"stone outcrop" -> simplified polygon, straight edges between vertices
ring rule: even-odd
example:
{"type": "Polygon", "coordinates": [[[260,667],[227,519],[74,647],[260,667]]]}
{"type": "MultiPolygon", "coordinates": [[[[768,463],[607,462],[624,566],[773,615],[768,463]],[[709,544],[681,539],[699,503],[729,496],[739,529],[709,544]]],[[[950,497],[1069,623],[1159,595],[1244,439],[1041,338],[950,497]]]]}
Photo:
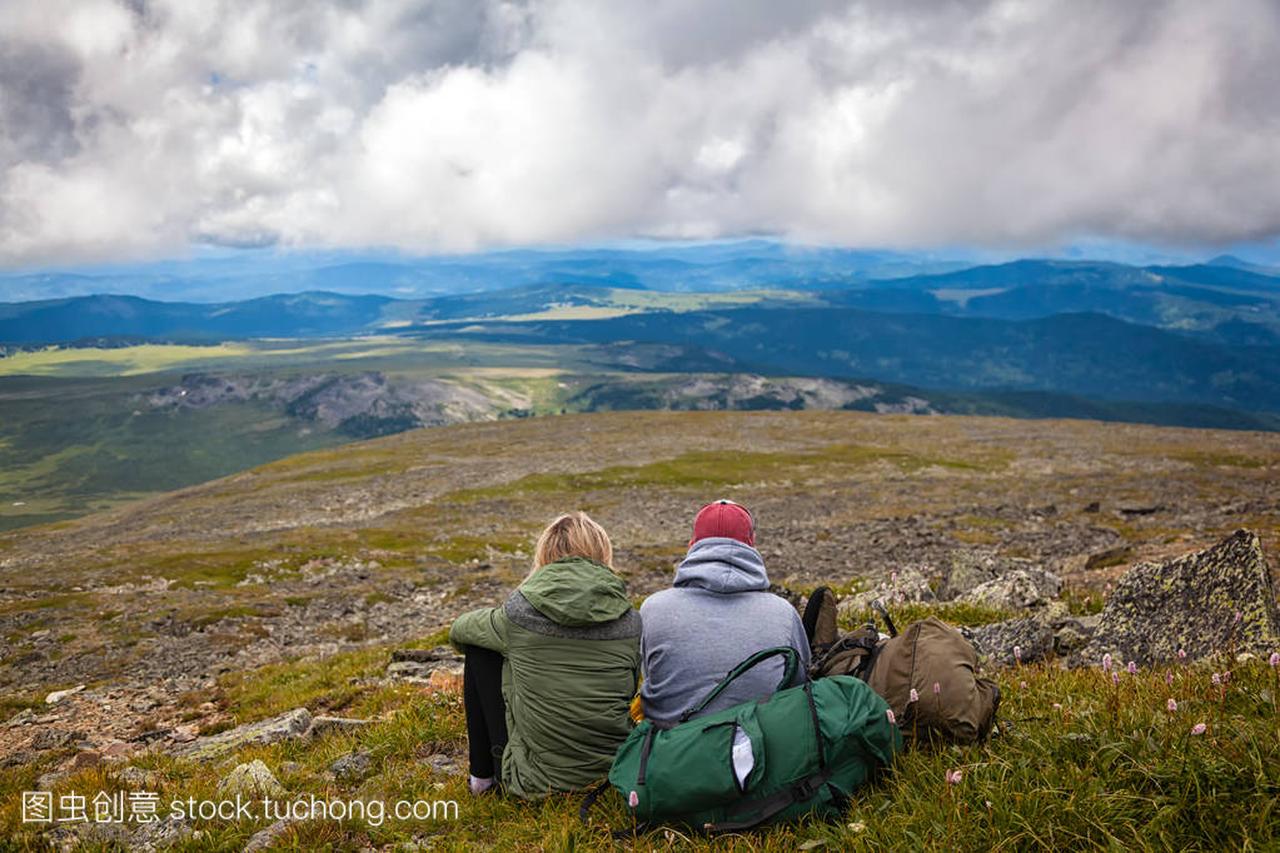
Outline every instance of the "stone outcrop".
{"type": "Polygon", "coordinates": [[[1044,607],[1057,598],[1061,589],[1061,580],[1053,573],[1037,568],[1019,568],[1008,572],[994,579],[984,582],[961,596],[958,601],[1013,611],[1044,607]]]}
{"type": "Polygon", "coordinates": [[[839,605],[839,611],[843,614],[859,614],[868,609],[874,599],[881,599],[892,613],[892,605],[913,602],[934,602],[936,597],[927,577],[918,569],[907,567],[894,572],[888,578],[869,590],[857,593],[842,600],[839,605]]]}
{"type": "Polygon", "coordinates": [[[430,649],[401,649],[393,651],[391,661],[386,670],[387,676],[396,680],[422,684],[433,684],[438,682],[442,676],[461,677],[464,662],[462,656],[450,646],[441,646],[430,649]],[[433,680],[435,673],[443,674],[433,680]]]}
{"type": "Polygon", "coordinates": [[[329,770],[337,780],[344,782],[352,782],[361,780],[371,772],[373,765],[372,754],[366,750],[357,750],[340,757],[330,765],[329,770]]]}
{"type": "Polygon", "coordinates": [[[225,797],[239,796],[245,799],[266,797],[277,798],[283,797],[287,792],[275,777],[265,763],[257,758],[251,762],[240,764],[218,783],[218,794],[225,797]]]}
{"type": "Polygon", "coordinates": [[[311,726],[312,716],[306,708],[298,708],[273,718],[240,726],[222,733],[199,738],[174,750],[176,754],[204,760],[216,758],[248,745],[268,744],[305,735],[311,726]]]}
{"type": "Polygon", "coordinates": [[[969,630],[969,637],[980,655],[1000,665],[1014,665],[1019,659],[1015,654],[1015,648],[1020,654],[1020,661],[1025,664],[1042,660],[1054,651],[1054,631],[1048,624],[1034,617],[1026,617],[977,627],[969,630]]]}
{"type": "Polygon", "coordinates": [[[1257,534],[1240,529],[1213,547],[1162,563],[1138,563],[1123,575],[1107,599],[1095,636],[1085,652],[1086,659],[1099,660],[1104,653],[1112,653],[1117,659],[1153,663],[1175,659],[1181,648],[1190,659],[1201,658],[1220,650],[1269,649],[1280,637],[1280,625],[1273,586],[1257,534]]]}

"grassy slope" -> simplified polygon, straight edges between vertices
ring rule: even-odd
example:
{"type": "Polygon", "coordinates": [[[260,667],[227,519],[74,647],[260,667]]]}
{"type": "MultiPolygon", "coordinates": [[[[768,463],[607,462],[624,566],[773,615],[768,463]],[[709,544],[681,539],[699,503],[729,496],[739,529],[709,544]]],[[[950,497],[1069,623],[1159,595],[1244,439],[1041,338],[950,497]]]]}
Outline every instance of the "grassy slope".
{"type": "MultiPolygon", "coordinates": [[[[688,832],[655,832],[628,845],[638,849],[792,850],[796,849],[939,850],[1050,849],[1105,847],[1140,849],[1273,849],[1280,841],[1280,714],[1276,710],[1277,672],[1258,659],[1238,664],[1226,659],[1205,665],[1141,671],[1114,684],[1096,668],[1068,672],[1046,665],[1001,671],[1003,734],[986,745],[905,754],[883,783],[858,792],[841,822],[809,822],[732,836],[709,843],[688,832]],[[1210,684],[1209,671],[1230,668],[1233,676],[1221,692],[1210,684]],[[962,782],[949,788],[943,780],[947,770],[962,770],[962,782]],[[1208,726],[1204,736],[1190,734],[1196,722],[1208,726]]],[[[589,827],[578,823],[576,795],[525,803],[502,797],[470,798],[462,775],[438,773],[423,758],[442,753],[459,756],[465,745],[465,724],[458,694],[421,688],[369,686],[385,662],[385,652],[371,650],[223,678],[221,699],[243,719],[255,719],[301,705],[382,719],[355,734],[335,733],[315,741],[247,748],[222,765],[262,758],[295,797],[376,800],[453,800],[459,803],[459,820],[309,822],[296,824],[280,841],[300,848],[379,846],[412,840],[443,849],[607,849],[607,828],[627,825],[620,799],[610,797],[589,827]],[[375,769],[364,782],[336,782],[324,774],[330,762],[358,748],[370,752],[375,769]]],[[[165,803],[189,797],[216,799],[216,773],[187,761],[158,756],[136,760],[136,766],[153,772],[151,786],[165,803]]],[[[18,822],[17,793],[32,786],[38,768],[25,768],[0,780],[0,830],[15,843],[34,840],[18,822]]],[[[243,821],[200,823],[203,834],[184,849],[237,850],[262,824],[243,821]]],[[[57,785],[55,793],[127,789],[114,771],[91,768],[57,785]]],[[[942,612],[955,621],[973,621],[973,614],[942,612]]]]}
{"type": "MultiPolygon", "coordinates": [[[[52,548],[70,536],[90,538],[113,578],[155,571],[233,588],[256,556],[266,553],[300,561],[325,552],[412,562],[429,552],[463,568],[506,534],[514,549],[551,507],[585,505],[625,542],[633,577],[667,565],[671,554],[655,550],[664,530],[634,526],[632,518],[658,500],[677,509],[710,492],[787,502],[819,493],[861,522],[935,510],[951,502],[1078,502],[1103,489],[1111,500],[1146,500],[1149,484],[1185,487],[1207,505],[1241,494],[1241,483],[1265,483],[1277,465],[1272,437],[1086,424],[771,413],[755,415],[613,415],[426,431],[293,458],[135,510],[34,532],[33,549],[52,548]],[[407,488],[415,471],[434,464],[435,491],[412,506],[370,519],[245,536],[224,532],[226,510],[264,518],[284,495],[304,506],[342,487],[369,488],[388,478],[407,488]],[[527,466],[494,473],[471,462],[496,462],[503,452],[527,466]],[[723,447],[728,438],[752,450],[746,454],[696,446],[700,438],[723,447]],[[171,529],[208,541],[173,540],[171,529]],[[556,455],[568,434],[576,438],[566,454],[556,455]],[[199,517],[209,529],[190,529],[199,517]]],[[[1178,669],[1171,689],[1160,672],[1144,672],[1114,687],[1095,670],[1073,673],[1038,666],[999,673],[1011,732],[989,745],[906,756],[885,785],[860,792],[843,823],[788,827],[721,840],[717,848],[788,850],[819,841],[828,849],[971,849],[1094,846],[1209,849],[1276,846],[1280,759],[1276,673],[1257,660],[1178,669]],[[1234,674],[1222,696],[1209,685],[1209,671],[1227,668],[1234,674]],[[965,780],[948,792],[942,774],[960,768],[965,780]],[[1203,738],[1188,735],[1195,721],[1210,726],[1203,738]],[[1175,716],[1164,710],[1170,694],[1179,702],[1175,716]]],[[[212,694],[191,696],[192,705],[211,699],[243,723],[304,704],[313,711],[385,718],[358,734],[246,750],[212,769],[153,755],[132,763],[154,771],[163,799],[209,796],[218,777],[236,762],[262,757],[295,796],[457,799],[463,811],[457,823],[302,824],[284,840],[300,847],[378,845],[418,837],[449,850],[484,845],[533,850],[604,847],[603,825],[624,825],[617,803],[601,811],[601,826],[578,826],[575,797],[528,805],[499,798],[468,800],[460,776],[435,773],[424,758],[463,751],[463,720],[457,695],[377,683],[390,649],[374,647],[225,676],[212,694]],[[365,783],[337,783],[322,775],[330,762],[357,747],[373,753],[376,774],[365,783]]],[[[0,784],[0,834],[22,838],[14,803],[45,765],[6,770],[0,784]]],[[[1158,517],[1122,522],[1094,516],[1090,523],[1122,526],[1132,543],[1173,543],[1180,532],[1158,517]]],[[[203,824],[206,835],[191,849],[237,849],[259,825],[203,824]]],[[[121,786],[118,770],[92,769],[71,777],[56,790],[91,790],[121,786]]],[[[1007,520],[974,516],[953,532],[958,539],[1002,529],[1007,520]]],[[[1276,517],[1265,514],[1226,521],[1259,526],[1271,544],[1280,532],[1276,517]]],[[[957,622],[990,621],[1004,614],[947,609],[943,616],[957,622]]],[[[683,836],[657,834],[639,842],[641,848],[686,847],[683,836]]],[[[67,570],[95,571],[79,557],[68,557],[67,570]]],[[[0,536],[0,548],[13,555],[22,542],[0,536]]],[[[437,644],[439,634],[407,645],[437,644]]]]}

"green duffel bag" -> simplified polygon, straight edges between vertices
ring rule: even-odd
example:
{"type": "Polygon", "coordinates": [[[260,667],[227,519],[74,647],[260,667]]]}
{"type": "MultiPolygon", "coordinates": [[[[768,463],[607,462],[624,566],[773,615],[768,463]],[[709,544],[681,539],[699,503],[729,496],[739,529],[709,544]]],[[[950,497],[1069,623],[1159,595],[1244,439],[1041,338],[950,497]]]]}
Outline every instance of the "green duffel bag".
{"type": "Polygon", "coordinates": [[[737,666],[672,728],[661,728],[646,720],[637,725],[617,752],[606,784],[589,795],[582,808],[583,817],[596,797],[608,784],[620,791],[641,830],[663,823],[689,826],[711,832],[742,830],[811,813],[825,818],[842,814],[850,794],[889,764],[903,744],[885,701],[860,680],[850,677],[831,677],[788,688],[800,663],[796,650],[780,647],[760,651],[737,666]],[[761,662],[781,655],[787,662],[779,690],[770,697],[694,718],[737,678],[761,662]]]}

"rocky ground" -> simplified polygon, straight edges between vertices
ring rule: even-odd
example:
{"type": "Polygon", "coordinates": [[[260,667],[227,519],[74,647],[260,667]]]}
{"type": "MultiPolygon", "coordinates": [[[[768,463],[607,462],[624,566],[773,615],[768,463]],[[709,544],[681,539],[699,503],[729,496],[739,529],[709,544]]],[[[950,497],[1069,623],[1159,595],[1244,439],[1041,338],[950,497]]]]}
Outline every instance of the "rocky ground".
{"type": "MultiPolygon", "coordinates": [[[[1241,546],[1264,577],[1280,543],[1280,439],[1272,434],[1186,430],[1084,422],[880,415],[846,412],[671,413],[644,412],[542,418],[418,431],[300,457],[92,517],[0,536],[0,715],[0,754],[11,767],[48,755],[62,756],[55,772],[159,749],[172,752],[241,723],[226,702],[226,678],[284,660],[439,643],[439,630],[467,608],[498,603],[524,573],[535,532],[559,510],[586,508],[611,531],[618,563],[637,599],[667,584],[699,503],[723,495],[750,505],[759,521],[759,545],[775,581],[797,590],[833,583],[853,602],[858,593],[885,595],[895,602],[967,603],[1010,617],[976,637],[991,657],[1093,654],[1102,603],[1128,568],[1210,547],[1243,526],[1261,537],[1241,546]]],[[[389,659],[388,680],[431,679],[439,661],[389,659]]]]}

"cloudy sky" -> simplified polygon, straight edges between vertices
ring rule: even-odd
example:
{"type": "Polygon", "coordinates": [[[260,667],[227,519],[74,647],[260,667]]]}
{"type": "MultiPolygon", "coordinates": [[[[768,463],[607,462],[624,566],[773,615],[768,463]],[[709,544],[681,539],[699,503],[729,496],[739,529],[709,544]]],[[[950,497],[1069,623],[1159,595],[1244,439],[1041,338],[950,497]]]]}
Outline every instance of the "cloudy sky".
{"type": "Polygon", "coordinates": [[[195,246],[396,247],[415,252],[648,237],[694,239],[753,234],[852,246],[1044,246],[1088,237],[1180,246],[1274,239],[1280,232],[1280,2],[1257,0],[869,3],[816,0],[528,0],[0,0],[0,267],[180,256],[195,246]]]}

